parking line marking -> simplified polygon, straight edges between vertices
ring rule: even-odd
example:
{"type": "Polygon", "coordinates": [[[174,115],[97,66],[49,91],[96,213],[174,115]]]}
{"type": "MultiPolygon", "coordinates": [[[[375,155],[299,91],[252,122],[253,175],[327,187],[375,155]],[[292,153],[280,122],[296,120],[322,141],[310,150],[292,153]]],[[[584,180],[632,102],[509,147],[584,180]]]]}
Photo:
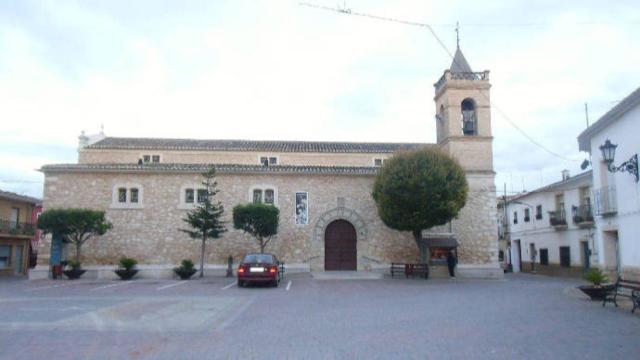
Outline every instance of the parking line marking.
{"type": "Polygon", "coordinates": [[[118,283],[110,284],[98,287],[90,289],[90,291],[94,291],[104,289],[118,286],[125,285],[128,283],[126,282],[120,282],[122,283],[118,283]]]}
{"type": "Polygon", "coordinates": [[[39,287],[26,289],[23,291],[34,291],[48,289],[55,288],[63,286],[63,284],[55,284],[57,285],[52,285],[39,287]]]}
{"type": "Polygon", "coordinates": [[[185,284],[188,282],[186,281],[179,281],[174,283],[173,283],[159,287],[155,290],[159,291],[173,287],[185,284]]]}
{"type": "Polygon", "coordinates": [[[235,285],[236,285],[236,282],[235,281],[231,283],[222,288],[222,290],[226,290],[230,288],[235,285]]]}
{"type": "Polygon", "coordinates": [[[290,280],[287,285],[286,287],[286,291],[289,291],[291,287],[292,283],[292,281],[290,280]]]}

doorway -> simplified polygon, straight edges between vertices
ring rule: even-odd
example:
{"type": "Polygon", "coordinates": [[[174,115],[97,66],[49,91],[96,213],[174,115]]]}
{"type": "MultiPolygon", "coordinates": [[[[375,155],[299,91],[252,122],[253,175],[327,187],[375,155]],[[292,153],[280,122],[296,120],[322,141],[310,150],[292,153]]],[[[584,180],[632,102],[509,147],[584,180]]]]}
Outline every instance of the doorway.
{"type": "Polygon", "coordinates": [[[325,230],[325,271],[353,271],[357,270],[357,239],[355,227],[349,222],[345,220],[337,220],[330,223],[325,230]]]}

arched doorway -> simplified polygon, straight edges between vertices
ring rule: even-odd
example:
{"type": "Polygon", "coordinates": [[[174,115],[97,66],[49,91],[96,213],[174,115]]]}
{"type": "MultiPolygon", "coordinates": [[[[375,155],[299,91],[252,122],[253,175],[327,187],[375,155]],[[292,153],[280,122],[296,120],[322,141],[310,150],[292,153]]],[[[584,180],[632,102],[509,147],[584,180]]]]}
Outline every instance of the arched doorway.
{"type": "Polygon", "coordinates": [[[345,220],[335,220],[326,227],[325,234],[325,270],[329,271],[334,270],[357,270],[357,252],[356,241],[357,239],[355,227],[349,222],[345,220]]]}

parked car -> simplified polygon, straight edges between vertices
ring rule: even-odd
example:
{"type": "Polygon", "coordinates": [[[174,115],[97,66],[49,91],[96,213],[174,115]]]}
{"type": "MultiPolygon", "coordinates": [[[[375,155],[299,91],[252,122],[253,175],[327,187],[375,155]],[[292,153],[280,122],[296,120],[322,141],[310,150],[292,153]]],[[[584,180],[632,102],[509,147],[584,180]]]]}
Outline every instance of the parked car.
{"type": "Polygon", "coordinates": [[[242,287],[246,284],[254,283],[269,283],[276,287],[278,286],[283,274],[283,267],[275,255],[267,253],[256,253],[246,255],[242,262],[240,264],[237,271],[237,281],[238,287],[242,287]]]}

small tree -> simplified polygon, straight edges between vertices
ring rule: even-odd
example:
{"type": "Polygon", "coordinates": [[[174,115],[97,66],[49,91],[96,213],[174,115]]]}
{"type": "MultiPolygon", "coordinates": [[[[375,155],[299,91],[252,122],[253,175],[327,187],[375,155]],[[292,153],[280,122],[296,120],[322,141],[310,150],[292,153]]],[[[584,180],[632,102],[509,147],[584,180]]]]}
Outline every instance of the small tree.
{"type": "Polygon", "coordinates": [[[72,243],[76,246],[75,262],[79,265],[81,261],[81,248],[84,243],[95,235],[102,235],[112,228],[112,224],[105,219],[105,212],[86,209],[51,209],[43,212],[39,217],[37,225],[45,234],[52,233],[57,233],[61,235],[64,242],[72,243]]]}
{"type": "Polygon", "coordinates": [[[264,253],[265,248],[272,239],[273,236],[277,234],[279,221],[279,209],[272,205],[257,204],[236,205],[233,210],[233,216],[234,228],[241,230],[255,237],[258,242],[260,247],[260,251],[264,253]]]}
{"type": "Polygon", "coordinates": [[[421,238],[423,230],[436,226],[445,224],[456,216],[464,206],[467,198],[468,188],[464,170],[456,161],[441,151],[425,148],[398,153],[384,163],[375,180],[372,194],[377,206],[379,216],[386,225],[394,229],[404,231],[411,231],[420,250],[422,262],[428,262],[429,258],[428,250],[421,238]]]}
{"type": "Polygon", "coordinates": [[[190,225],[192,229],[179,229],[194,239],[201,239],[200,274],[202,278],[204,274],[204,263],[206,244],[206,240],[219,238],[226,230],[224,223],[221,219],[223,215],[224,211],[223,205],[218,201],[214,201],[215,196],[219,192],[215,178],[215,169],[213,168],[207,172],[202,174],[204,178],[203,184],[205,192],[205,197],[199,201],[195,208],[187,213],[187,217],[182,220],[190,225]]]}

